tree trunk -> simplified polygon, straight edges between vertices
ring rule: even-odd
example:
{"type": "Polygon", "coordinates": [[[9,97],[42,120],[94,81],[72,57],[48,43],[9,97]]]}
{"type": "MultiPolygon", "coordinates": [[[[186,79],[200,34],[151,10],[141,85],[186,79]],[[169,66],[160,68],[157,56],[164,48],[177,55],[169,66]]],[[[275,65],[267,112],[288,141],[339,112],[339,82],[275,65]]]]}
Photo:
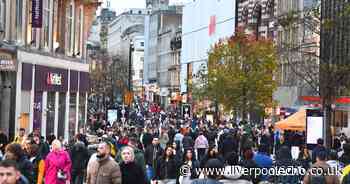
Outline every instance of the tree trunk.
{"type": "Polygon", "coordinates": [[[332,138],[331,134],[332,116],[332,104],[330,100],[325,100],[324,107],[323,105],[324,113],[324,119],[325,117],[324,124],[324,139],[325,145],[327,148],[331,148],[332,138]]]}

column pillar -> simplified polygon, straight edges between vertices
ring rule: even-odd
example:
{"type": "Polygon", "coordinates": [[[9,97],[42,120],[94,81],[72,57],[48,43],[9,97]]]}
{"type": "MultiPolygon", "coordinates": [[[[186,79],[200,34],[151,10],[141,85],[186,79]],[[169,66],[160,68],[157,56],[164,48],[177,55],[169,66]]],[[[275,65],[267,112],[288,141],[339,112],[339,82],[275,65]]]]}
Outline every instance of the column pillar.
{"type": "Polygon", "coordinates": [[[70,101],[70,70],[68,70],[68,89],[66,93],[66,106],[65,111],[66,109],[65,116],[65,123],[64,130],[65,128],[64,133],[64,138],[67,142],[69,139],[69,117],[70,101]]]}
{"type": "Polygon", "coordinates": [[[41,130],[41,135],[45,137],[46,137],[46,132],[47,130],[46,131],[47,127],[46,129],[47,125],[46,127],[47,121],[47,110],[48,112],[47,105],[47,91],[44,91],[43,94],[42,109],[42,115],[41,130]]]}
{"type": "Polygon", "coordinates": [[[54,115],[55,113],[54,124],[54,133],[57,138],[58,138],[58,126],[59,112],[58,113],[59,107],[59,92],[55,92],[55,111],[54,115]]]}
{"type": "Polygon", "coordinates": [[[33,129],[34,125],[34,108],[33,104],[34,106],[35,90],[35,65],[33,65],[32,70],[32,84],[30,98],[31,98],[30,101],[30,111],[29,109],[30,114],[29,118],[30,126],[30,132],[32,132],[34,128],[33,129]]]}

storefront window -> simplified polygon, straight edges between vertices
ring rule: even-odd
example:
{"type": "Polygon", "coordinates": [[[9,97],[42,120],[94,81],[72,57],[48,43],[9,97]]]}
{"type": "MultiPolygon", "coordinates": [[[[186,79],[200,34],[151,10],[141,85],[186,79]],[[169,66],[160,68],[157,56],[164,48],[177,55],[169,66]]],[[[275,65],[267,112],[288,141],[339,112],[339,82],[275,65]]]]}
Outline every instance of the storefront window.
{"type": "Polygon", "coordinates": [[[69,112],[69,137],[73,137],[75,134],[76,115],[76,93],[70,93],[70,102],[69,109],[70,107],[69,112]]]}
{"type": "Polygon", "coordinates": [[[64,137],[65,123],[65,119],[66,103],[66,93],[60,93],[59,95],[59,99],[58,116],[58,138],[60,137],[64,137]]]}
{"type": "Polygon", "coordinates": [[[82,128],[84,128],[85,122],[85,111],[86,105],[85,107],[86,101],[86,93],[80,93],[79,102],[79,122],[78,120],[79,124],[79,131],[82,128]]]}
{"type": "Polygon", "coordinates": [[[55,92],[48,92],[47,95],[47,113],[46,128],[46,136],[56,133],[54,131],[55,109],[55,92]]]}

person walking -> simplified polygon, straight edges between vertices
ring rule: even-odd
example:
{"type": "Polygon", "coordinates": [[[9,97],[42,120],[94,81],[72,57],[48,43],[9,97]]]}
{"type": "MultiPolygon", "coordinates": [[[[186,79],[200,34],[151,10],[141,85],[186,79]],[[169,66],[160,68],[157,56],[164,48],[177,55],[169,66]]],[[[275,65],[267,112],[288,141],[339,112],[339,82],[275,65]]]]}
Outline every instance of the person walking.
{"type": "Polygon", "coordinates": [[[97,152],[96,154],[92,155],[88,163],[87,170],[87,178],[86,180],[87,184],[122,184],[122,178],[120,168],[116,161],[112,158],[110,154],[111,150],[110,144],[107,142],[103,142],[98,145],[97,152]]]}
{"type": "Polygon", "coordinates": [[[200,168],[200,163],[196,160],[194,151],[190,149],[187,150],[185,150],[181,167],[186,166],[189,168],[190,168],[191,174],[190,172],[188,176],[183,176],[182,183],[186,184],[187,183],[191,183],[192,180],[197,178],[200,176],[197,173],[199,166],[200,168]]]}
{"type": "Polygon", "coordinates": [[[45,166],[45,161],[39,153],[39,146],[36,144],[32,144],[30,145],[29,154],[29,159],[33,165],[33,183],[36,184],[43,184],[44,180],[45,166]]]}
{"type": "Polygon", "coordinates": [[[174,156],[174,151],[172,147],[171,146],[167,146],[162,157],[159,158],[157,162],[156,173],[154,179],[155,180],[159,183],[157,184],[174,184],[176,183],[177,173],[178,166],[174,156]]]}
{"type": "Polygon", "coordinates": [[[122,148],[121,153],[122,161],[120,165],[120,169],[122,174],[122,184],[143,184],[147,183],[146,180],[145,172],[142,166],[138,164],[135,160],[134,150],[131,146],[126,146],[122,148]]]}
{"type": "Polygon", "coordinates": [[[316,157],[316,163],[313,164],[307,174],[304,178],[303,183],[306,184],[322,183],[327,184],[338,184],[340,183],[339,179],[336,175],[328,173],[326,172],[331,170],[329,165],[326,163],[327,153],[326,151],[318,151],[316,157]],[[315,171],[315,169],[319,170],[322,169],[323,171],[324,172],[320,175],[318,174],[316,175],[314,174],[310,171],[315,171]]]}
{"type": "Polygon", "coordinates": [[[160,158],[163,153],[163,149],[160,147],[159,143],[159,139],[156,137],[154,137],[152,141],[152,143],[145,151],[146,171],[148,180],[149,182],[154,176],[157,164],[157,159],[160,158]]]}
{"type": "Polygon", "coordinates": [[[88,151],[84,143],[80,141],[77,138],[77,141],[72,147],[70,151],[70,155],[72,162],[72,183],[75,184],[83,184],[84,176],[84,172],[86,168],[89,157],[88,151]]]}
{"type": "Polygon", "coordinates": [[[52,150],[47,156],[45,160],[45,183],[52,184],[69,184],[71,179],[71,171],[72,163],[69,155],[66,151],[62,149],[62,144],[59,140],[55,139],[52,143],[52,150]]]}
{"type": "Polygon", "coordinates": [[[15,161],[18,165],[18,170],[27,178],[30,183],[33,183],[34,178],[33,173],[33,165],[26,157],[24,150],[23,150],[21,145],[17,143],[12,143],[8,145],[7,146],[5,150],[5,154],[4,156],[5,160],[11,160],[15,161]]]}
{"type": "Polygon", "coordinates": [[[202,160],[203,156],[205,155],[208,148],[209,148],[209,144],[207,139],[204,135],[202,131],[201,132],[200,130],[199,135],[195,140],[194,148],[197,150],[197,158],[198,160],[202,160]]]}

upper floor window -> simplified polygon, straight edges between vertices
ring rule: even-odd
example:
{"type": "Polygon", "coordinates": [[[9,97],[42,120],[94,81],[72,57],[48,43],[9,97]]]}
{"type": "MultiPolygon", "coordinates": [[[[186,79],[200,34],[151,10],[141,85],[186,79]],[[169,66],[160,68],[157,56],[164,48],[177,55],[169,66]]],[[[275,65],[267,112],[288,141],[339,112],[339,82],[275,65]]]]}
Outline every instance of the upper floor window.
{"type": "Polygon", "coordinates": [[[4,37],[5,32],[6,18],[6,0],[0,0],[0,39],[1,41],[4,37]]]}
{"type": "Polygon", "coordinates": [[[50,42],[50,31],[52,24],[52,0],[44,0],[43,7],[44,7],[43,16],[43,35],[44,45],[43,45],[45,49],[49,49],[51,45],[50,42]]]}
{"type": "Polygon", "coordinates": [[[245,7],[244,9],[243,7],[242,14],[242,21],[244,24],[248,24],[249,16],[249,12],[247,7],[245,7]]]}
{"type": "Polygon", "coordinates": [[[71,3],[67,4],[66,11],[66,53],[70,55],[74,54],[73,53],[74,39],[74,1],[71,1],[71,3]]]}
{"type": "Polygon", "coordinates": [[[16,0],[16,20],[15,18],[16,22],[16,37],[17,43],[22,44],[23,44],[24,39],[23,38],[22,34],[23,28],[22,29],[23,22],[22,17],[23,19],[23,0],[16,0]]]}
{"type": "Polygon", "coordinates": [[[270,0],[268,1],[266,6],[268,15],[272,18],[273,16],[274,18],[275,3],[275,1],[274,0],[270,0]]]}

